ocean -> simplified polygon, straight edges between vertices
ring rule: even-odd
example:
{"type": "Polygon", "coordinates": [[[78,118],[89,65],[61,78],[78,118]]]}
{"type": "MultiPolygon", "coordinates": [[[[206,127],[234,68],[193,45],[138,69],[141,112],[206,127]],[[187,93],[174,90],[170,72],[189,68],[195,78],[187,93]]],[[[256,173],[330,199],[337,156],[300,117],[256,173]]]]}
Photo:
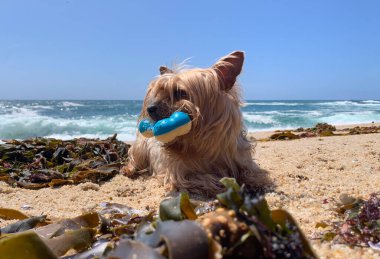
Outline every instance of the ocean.
{"type": "MultiPolygon", "coordinates": [[[[17,101],[0,100],[0,139],[22,139],[34,137],[48,137],[66,139],[81,137],[94,138],[105,138],[117,133],[119,140],[127,141],[135,139],[137,118],[142,106],[142,101],[71,101],[55,100],[43,101],[39,100],[17,101]]],[[[319,122],[325,122],[338,125],[376,122],[380,121],[380,100],[342,101],[253,101],[248,100],[241,109],[243,114],[245,126],[250,131],[260,131],[280,129],[292,129],[300,127],[310,127],[319,122]]]]}

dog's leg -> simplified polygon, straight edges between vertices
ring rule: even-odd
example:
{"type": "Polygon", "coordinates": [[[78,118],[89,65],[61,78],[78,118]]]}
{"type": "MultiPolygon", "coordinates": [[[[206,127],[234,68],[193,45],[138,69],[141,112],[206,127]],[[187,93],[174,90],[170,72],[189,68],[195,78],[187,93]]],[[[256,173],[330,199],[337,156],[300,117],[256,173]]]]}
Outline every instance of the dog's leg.
{"type": "Polygon", "coordinates": [[[263,190],[274,184],[271,180],[267,171],[259,167],[253,159],[254,150],[257,143],[248,141],[244,133],[238,139],[238,154],[235,158],[236,164],[238,167],[238,173],[235,177],[240,184],[245,184],[247,188],[254,191],[257,190],[263,190]]]}
{"type": "Polygon", "coordinates": [[[129,160],[127,165],[121,168],[120,172],[125,175],[129,177],[133,176],[136,172],[146,169],[149,167],[149,152],[147,140],[144,138],[139,134],[137,137],[136,141],[129,150],[128,152],[128,156],[129,160]]]}

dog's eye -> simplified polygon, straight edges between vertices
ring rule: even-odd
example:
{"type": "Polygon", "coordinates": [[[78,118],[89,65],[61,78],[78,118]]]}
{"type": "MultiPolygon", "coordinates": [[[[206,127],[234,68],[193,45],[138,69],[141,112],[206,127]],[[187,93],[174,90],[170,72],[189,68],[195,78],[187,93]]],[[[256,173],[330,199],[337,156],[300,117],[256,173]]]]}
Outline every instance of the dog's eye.
{"type": "Polygon", "coordinates": [[[173,95],[174,99],[179,100],[183,99],[187,99],[188,97],[187,93],[183,90],[179,89],[175,89],[177,90],[174,90],[173,95]]]}

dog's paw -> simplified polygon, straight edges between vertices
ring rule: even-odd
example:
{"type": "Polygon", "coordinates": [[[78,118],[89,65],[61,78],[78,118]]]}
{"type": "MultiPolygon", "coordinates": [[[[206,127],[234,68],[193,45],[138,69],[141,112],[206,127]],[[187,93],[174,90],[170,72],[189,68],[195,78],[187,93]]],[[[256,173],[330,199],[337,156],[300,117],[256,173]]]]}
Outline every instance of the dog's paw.
{"type": "Polygon", "coordinates": [[[125,166],[124,166],[120,169],[120,173],[128,177],[131,177],[135,175],[137,171],[135,167],[130,164],[129,164],[125,166]]]}

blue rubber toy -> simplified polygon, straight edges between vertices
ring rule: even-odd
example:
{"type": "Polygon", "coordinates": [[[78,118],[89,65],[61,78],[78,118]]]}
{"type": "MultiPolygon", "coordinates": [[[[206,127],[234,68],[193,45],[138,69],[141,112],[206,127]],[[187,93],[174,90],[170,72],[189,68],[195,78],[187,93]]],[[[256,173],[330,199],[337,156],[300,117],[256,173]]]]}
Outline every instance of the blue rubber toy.
{"type": "Polygon", "coordinates": [[[171,141],[177,137],[187,134],[191,129],[191,120],[188,114],[178,111],[173,113],[170,117],[160,120],[155,123],[145,119],[140,122],[138,127],[141,134],[146,137],[149,138],[154,136],[157,140],[166,143],[171,141]]]}

